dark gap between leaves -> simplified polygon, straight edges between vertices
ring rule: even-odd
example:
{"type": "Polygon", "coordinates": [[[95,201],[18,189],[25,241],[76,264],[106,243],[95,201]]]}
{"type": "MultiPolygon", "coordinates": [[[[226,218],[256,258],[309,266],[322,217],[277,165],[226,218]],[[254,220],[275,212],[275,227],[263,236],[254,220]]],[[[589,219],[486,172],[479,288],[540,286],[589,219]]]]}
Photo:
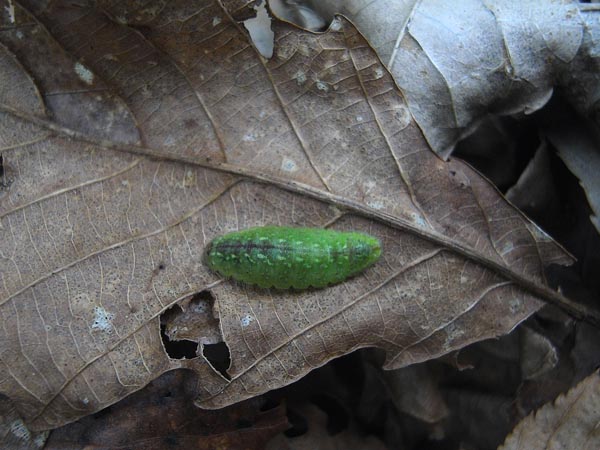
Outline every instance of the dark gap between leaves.
{"type": "Polygon", "coordinates": [[[327,423],[326,427],[327,431],[330,435],[335,435],[347,429],[349,424],[349,415],[343,406],[333,397],[323,394],[319,394],[312,397],[310,400],[317,406],[327,414],[327,423]]]}
{"type": "Polygon", "coordinates": [[[308,430],[308,423],[306,419],[302,415],[298,413],[294,410],[288,407],[287,415],[290,426],[283,434],[289,438],[294,438],[306,434],[308,430]]]}
{"type": "Polygon", "coordinates": [[[166,447],[164,448],[181,448],[180,443],[178,439],[178,436],[174,435],[169,435],[165,437],[164,436],[163,441],[166,447]]]}
{"type": "Polygon", "coordinates": [[[105,408],[95,413],[94,413],[92,417],[97,420],[104,418],[106,416],[107,416],[113,412],[112,407],[113,406],[109,406],[105,408]]]}
{"type": "Polygon", "coordinates": [[[260,406],[260,411],[263,412],[273,409],[279,406],[281,401],[279,398],[274,398],[268,395],[264,395],[264,403],[260,406]]]}
{"type": "Polygon", "coordinates": [[[236,423],[236,429],[249,428],[251,428],[253,425],[252,421],[245,419],[239,419],[236,423]]]}

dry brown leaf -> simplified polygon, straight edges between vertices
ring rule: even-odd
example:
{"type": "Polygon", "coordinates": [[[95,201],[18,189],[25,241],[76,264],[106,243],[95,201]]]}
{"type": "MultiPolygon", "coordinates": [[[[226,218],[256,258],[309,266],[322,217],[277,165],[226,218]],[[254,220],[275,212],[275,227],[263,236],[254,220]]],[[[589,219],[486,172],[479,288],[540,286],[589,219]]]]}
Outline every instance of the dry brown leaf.
{"type": "Polygon", "coordinates": [[[551,263],[570,264],[572,257],[503,199],[489,183],[461,161],[442,162],[429,149],[389,74],[361,35],[345,19],[337,18],[327,33],[311,34],[282,23],[274,24],[275,52],[271,61],[261,58],[250,44],[245,30],[230,14],[246,19],[252,12],[243,1],[58,1],[48,2],[4,0],[0,6],[0,144],[3,168],[0,196],[0,354],[3,365],[0,391],[10,397],[31,429],[50,429],[97,411],[140,389],[165,371],[185,367],[200,375],[202,407],[218,408],[287,384],[331,359],[361,347],[376,346],[387,350],[386,368],[396,368],[442,355],[475,341],[506,333],[540,306],[539,298],[555,301],[561,297],[546,286],[543,269],[551,263]],[[381,238],[385,251],[380,262],[362,275],[329,289],[294,292],[260,290],[220,280],[201,263],[204,244],[223,232],[264,224],[281,224],[363,230],[381,238]],[[173,361],[165,353],[160,338],[160,316],[173,305],[205,289],[213,293],[223,339],[231,353],[230,379],[220,376],[203,357],[173,361]]]}
{"type": "Polygon", "coordinates": [[[564,450],[592,450],[600,448],[600,373],[595,372],[578,384],[566,394],[560,396],[551,404],[547,404],[521,421],[498,450],[526,449],[531,450],[543,449],[564,450]]]}
{"type": "Polygon", "coordinates": [[[44,448],[48,450],[81,449],[128,449],[159,450],[167,448],[178,448],[192,450],[212,450],[216,449],[239,450],[262,450],[270,439],[289,427],[283,405],[260,412],[260,402],[250,400],[216,411],[201,410],[193,405],[196,380],[192,373],[184,371],[174,371],[163,375],[135,394],[96,415],[92,415],[53,431],[44,448]]]}
{"type": "MultiPolygon", "coordinates": [[[[598,115],[595,95],[600,80],[598,66],[598,5],[562,0],[544,0],[521,2],[456,0],[451,2],[440,0],[270,0],[274,14],[313,30],[322,30],[336,12],[349,17],[366,37],[394,75],[432,148],[440,154],[450,155],[456,144],[471,133],[490,114],[503,116],[536,111],[544,106],[556,90],[581,114],[598,123],[598,115]]],[[[597,186],[589,174],[594,172],[598,158],[577,149],[565,158],[567,164],[586,186],[588,198],[598,206],[597,186]]],[[[490,138],[490,147],[497,144],[490,138]]]]}
{"type": "Polygon", "coordinates": [[[524,380],[530,380],[541,377],[550,372],[555,368],[559,360],[558,351],[556,347],[548,337],[541,334],[530,328],[523,326],[520,330],[521,368],[522,376],[524,380]]]}

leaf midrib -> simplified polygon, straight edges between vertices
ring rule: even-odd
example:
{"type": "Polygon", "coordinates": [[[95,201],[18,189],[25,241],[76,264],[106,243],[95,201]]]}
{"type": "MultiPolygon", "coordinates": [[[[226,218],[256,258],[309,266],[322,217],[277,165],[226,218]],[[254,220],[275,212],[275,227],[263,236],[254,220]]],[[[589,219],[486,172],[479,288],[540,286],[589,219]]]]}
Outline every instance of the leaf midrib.
{"type": "MultiPolygon", "coordinates": [[[[344,197],[299,182],[281,179],[272,175],[251,170],[228,163],[212,163],[206,160],[174,155],[167,155],[156,149],[128,144],[96,139],[78,131],[59,125],[51,121],[0,105],[0,111],[30,122],[66,137],[88,143],[105,149],[124,153],[142,155],[151,159],[188,164],[239,176],[259,183],[272,185],[290,192],[306,196],[356,214],[379,222],[396,229],[407,232],[452,251],[489,269],[512,281],[526,291],[566,311],[580,320],[586,320],[600,328],[600,312],[590,311],[584,308],[543,284],[533,281],[503,265],[487,257],[471,247],[434,231],[418,227],[410,221],[364,205],[344,197]]],[[[529,221],[521,212],[517,211],[524,221],[529,221]]]]}

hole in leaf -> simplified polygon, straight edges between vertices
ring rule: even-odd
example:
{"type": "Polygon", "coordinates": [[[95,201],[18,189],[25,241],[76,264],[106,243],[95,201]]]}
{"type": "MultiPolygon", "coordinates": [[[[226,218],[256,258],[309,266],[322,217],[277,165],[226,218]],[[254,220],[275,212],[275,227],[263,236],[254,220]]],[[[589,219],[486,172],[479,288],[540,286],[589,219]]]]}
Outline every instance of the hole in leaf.
{"type": "Polygon", "coordinates": [[[231,362],[229,349],[223,341],[215,344],[205,344],[203,347],[203,355],[215,370],[219,372],[223,377],[229,380],[231,379],[227,371],[231,362]]]}
{"type": "Polygon", "coordinates": [[[222,340],[218,319],[213,316],[214,295],[209,291],[202,291],[186,299],[164,312],[160,318],[160,328],[163,345],[168,356],[173,359],[191,359],[199,356],[201,347],[204,356],[214,369],[229,379],[226,371],[230,364],[230,357],[229,350],[222,340]]]}
{"type": "Polygon", "coordinates": [[[160,320],[161,340],[162,338],[163,345],[168,356],[172,359],[191,359],[197,357],[198,343],[190,340],[171,340],[166,333],[166,324],[170,316],[177,314],[182,310],[178,305],[176,305],[169,309],[162,314],[160,320]]]}
{"type": "Polygon", "coordinates": [[[161,326],[161,334],[166,352],[171,359],[191,359],[197,357],[196,350],[197,352],[198,344],[192,341],[186,340],[175,340],[171,341],[164,332],[164,326],[161,326]]]}
{"type": "Polygon", "coordinates": [[[256,16],[244,21],[244,26],[248,31],[255,47],[262,56],[269,59],[273,56],[274,38],[274,34],[271,28],[271,19],[266,9],[264,0],[257,6],[255,6],[256,16]]]}
{"type": "Polygon", "coordinates": [[[207,290],[205,290],[198,293],[193,296],[190,302],[190,305],[195,306],[196,306],[203,301],[209,302],[210,307],[212,308],[213,304],[214,304],[215,298],[211,291],[207,290]]]}

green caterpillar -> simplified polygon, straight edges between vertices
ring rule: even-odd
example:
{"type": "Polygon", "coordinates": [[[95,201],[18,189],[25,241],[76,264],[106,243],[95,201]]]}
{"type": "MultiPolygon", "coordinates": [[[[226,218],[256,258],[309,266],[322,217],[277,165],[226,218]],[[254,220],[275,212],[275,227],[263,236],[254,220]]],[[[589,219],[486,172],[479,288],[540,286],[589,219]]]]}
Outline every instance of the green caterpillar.
{"type": "Polygon", "coordinates": [[[342,281],[360,272],[377,261],[381,254],[381,244],[377,238],[357,232],[341,232],[316,228],[301,228],[270,226],[264,226],[231,233],[216,238],[206,247],[205,262],[213,270],[224,276],[265,288],[274,287],[280,289],[304,289],[311,287],[319,288],[342,281]]]}

